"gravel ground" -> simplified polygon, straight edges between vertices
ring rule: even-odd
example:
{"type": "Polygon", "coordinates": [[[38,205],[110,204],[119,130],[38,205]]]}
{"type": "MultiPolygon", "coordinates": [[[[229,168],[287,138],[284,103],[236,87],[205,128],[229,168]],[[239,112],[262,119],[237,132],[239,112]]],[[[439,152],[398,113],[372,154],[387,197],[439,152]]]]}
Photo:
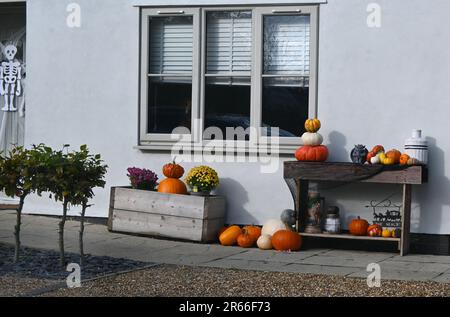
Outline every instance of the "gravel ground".
{"type": "MultiPolygon", "coordinates": [[[[21,250],[20,261],[16,264],[13,263],[14,248],[12,245],[0,244],[0,296],[14,296],[25,295],[38,289],[58,284],[65,280],[69,273],[59,265],[59,253],[54,251],[33,249],[24,247],[21,250]]],[[[88,279],[113,273],[126,271],[147,266],[149,263],[135,261],[124,259],[86,255],[85,260],[85,264],[82,268],[82,278],[88,279]]],[[[79,263],[80,258],[78,254],[70,253],[66,253],[66,259],[67,263],[79,263]]]]}
{"type": "Polygon", "coordinates": [[[85,283],[78,289],[61,289],[57,291],[44,294],[44,296],[167,296],[171,297],[186,296],[219,296],[223,297],[236,296],[250,297],[255,296],[386,296],[450,296],[450,285],[428,282],[382,281],[381,288],[368,288],[365,279],[338,277],[340,276],[269,272],[246,271],[226,269],[166,265],[159,265],[151,268],[105,278],[85,283]]]}

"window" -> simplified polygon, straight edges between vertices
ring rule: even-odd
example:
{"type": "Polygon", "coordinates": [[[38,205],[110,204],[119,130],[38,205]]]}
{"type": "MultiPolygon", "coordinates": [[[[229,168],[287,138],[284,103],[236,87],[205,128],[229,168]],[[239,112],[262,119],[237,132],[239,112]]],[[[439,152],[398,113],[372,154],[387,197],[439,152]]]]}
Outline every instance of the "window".
{"type": "Polygon", "coordinates": [[[279,137],[280,143],[288,148],[299,144],[305,118],[316,116],[316,75],[317,7],[313,6],[291,7],[217,8],[142,9],[142,28],[140,140],[140,145],[161,149],[168,148],[173,140],[173,128],[182,128],[176,132],[188,135],[191,143],[211,139],[236,139],[228,133],[227,128],[238,128],[249,129],[245,139],[263,143],[274,137],[279,137]],[[221,133],[209,134],[205,132],[216,126],[221,133]]]}

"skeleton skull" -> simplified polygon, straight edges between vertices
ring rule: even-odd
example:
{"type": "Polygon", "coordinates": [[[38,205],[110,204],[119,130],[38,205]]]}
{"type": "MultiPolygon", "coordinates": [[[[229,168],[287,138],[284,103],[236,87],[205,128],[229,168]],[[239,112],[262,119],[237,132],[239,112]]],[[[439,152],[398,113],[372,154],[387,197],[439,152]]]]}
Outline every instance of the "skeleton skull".
{"type": "Polygon", "coordinates": [[[15,56],[17,52],[17,48],[13,45],[8,45],[3,49],[4,54],[8,60],[9,61],[13,61],[15,56]]]}

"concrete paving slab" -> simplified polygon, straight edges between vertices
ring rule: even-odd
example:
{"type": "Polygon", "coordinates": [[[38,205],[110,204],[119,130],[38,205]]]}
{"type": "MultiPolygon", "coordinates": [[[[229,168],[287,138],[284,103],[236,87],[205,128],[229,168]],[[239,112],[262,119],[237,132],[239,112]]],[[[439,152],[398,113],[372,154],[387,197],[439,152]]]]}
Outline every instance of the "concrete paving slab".
{"type": "Polygon", "coordinates": [[[397,253],[377,252],[361,251],[357,250],[353,251],[354,250],[330,250],[325,252],[321,255],[326,256],[337,257],[341,258],[350,259],[358,259],[370,257],[372,259],[377,260],[375,261],[380,261],[395,257],[397,253]]]}
{"type": "Polygon", "coordinates": [[[225,258],[227,259],[222,259],[200,264],[199,266],[214,267],[221,268],[238,269],[245,270],[266,271],[279,272],[281,268],[288,264],[284,263],[280,263],[268,261],[252,261],[240,259],[233,259],[225,258]]]}
{"type": "Polygon", "coordinates": [[[283,252],[272,250],[246,249],[244,252],[231,256],[230,259],[254,260],[259,261],[267,261],[285,263],[298,263],[309,257],[328,251],[325,249],[321,249],[307,250],[295,252],[283,252]]]}
{"type": "Polygon", "coordinates": [[[445,274],[441,274],[433,278],[432,280],[437,282],[444,283],[450,283],[450,273],[443,273],[445,274]]]}
{"type": "Polygon", "coordinates": [[[405,256],[401,256],[397,255],[390,259],[390,260],[394,261],[407,262],[431,263],[445,263],[450,264],[450,256],[430,255],[420,255],[410,254],[405,256]]]}
{"type": "Polygon", "coordinates": [[[387,261],[379,262],[382,271],[387,270],[400,270],[404,271],[427,272],[431,272],[442,273],[446,271],[450,270],[450,264],[436,263],[427,263],[411,262],[403,261],[405,262],[397,261],[393,261],[389,260],[387,261]]]}
{"type": "Polygon", "coordinates": [[[320,274],[333,275],[337,275],[344,276],[360,271],[361,269],[357,267],[352,267],[332,266],[310,265],[293,263],[285,266],[280,267],[280,271],[284,272],[301,273],[320,274]]]}
{"type": "MultiPolygon", "coordinates": [[[[381,287],[383,280],[398,280],[421,281],[428,281],[432,280],[437,277],[440,273],[432,272],[419,271],[397,270],[382,270],[381,275],[381,287]]],[[[367,278],[369,273],[365,269],[347,276],[350,277],[367,278]]]]}
{"type": "Polygon", "coordinates": [[[375,263],[379,262],[378,257],[372,257],[369,255],[365,257],[345,258],[346,257],[331,256],[317,255],[305,259],[300,263],[305,264],[329,266],[351,267],[366,268],[369,263],[375,263]]]}

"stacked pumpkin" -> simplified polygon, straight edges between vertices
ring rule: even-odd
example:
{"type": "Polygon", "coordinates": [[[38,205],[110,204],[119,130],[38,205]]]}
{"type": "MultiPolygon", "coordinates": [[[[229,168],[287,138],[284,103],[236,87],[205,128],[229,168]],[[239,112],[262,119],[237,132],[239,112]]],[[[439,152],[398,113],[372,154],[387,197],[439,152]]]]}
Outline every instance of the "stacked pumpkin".
{"type": "Polygon", "coordinates": [[[256,244],[261,249],[266,250],[273,249],[281,251],[296,251],[300,249],[301,245],[301,236],[297,233],[290,230],[288,226],[280,220],[276,219],[271,219],[266,222],[262,228],[255,226],[245,226],[241,229],[239,226],[235,225],[222,229],[219,233],[219,240],[222,245],[227,246],[237,245],[241,247],[248,248],[253,246],[256,244]]]}
{"type": "Polygon", "coordinates": [[[162,193],[183,194],[187,194],[187,188],[184,182],[180,179],[184,173],[184,168],[178,164],[174,162],[163,165],[163,173],[166,178],[160,182],[158,188],[158,192],[162,193]]]}
{"type": "Polygon", "coordinates": [[[322,145],[323,139],[322,135],[317,132],[321,127],[321,123],[319,119],[307,119],[305,122],[305,127],[306,131],[301,137],[303,145],[295,151],[295,156],[298,161],[313,161],[320,162],[325,161],[328,157],[328,149],[326,146],[322,145]]]}

